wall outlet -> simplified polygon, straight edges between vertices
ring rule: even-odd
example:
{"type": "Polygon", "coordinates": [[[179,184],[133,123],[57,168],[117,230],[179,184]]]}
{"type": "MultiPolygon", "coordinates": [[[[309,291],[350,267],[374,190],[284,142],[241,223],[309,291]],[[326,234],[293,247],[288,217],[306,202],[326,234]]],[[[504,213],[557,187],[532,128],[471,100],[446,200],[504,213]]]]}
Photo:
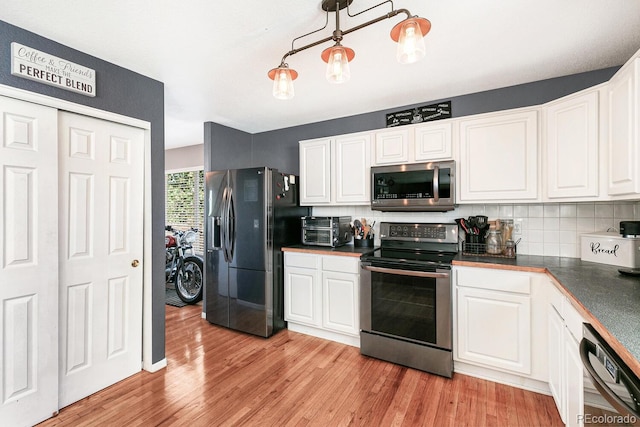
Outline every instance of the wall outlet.
{"type": "Polygon", "coordinates": [[[516,235],[522,235],[522,226],[523,220],[521,219],[515,219],[514,221],[514,225],[513,234],[516,235]]]}

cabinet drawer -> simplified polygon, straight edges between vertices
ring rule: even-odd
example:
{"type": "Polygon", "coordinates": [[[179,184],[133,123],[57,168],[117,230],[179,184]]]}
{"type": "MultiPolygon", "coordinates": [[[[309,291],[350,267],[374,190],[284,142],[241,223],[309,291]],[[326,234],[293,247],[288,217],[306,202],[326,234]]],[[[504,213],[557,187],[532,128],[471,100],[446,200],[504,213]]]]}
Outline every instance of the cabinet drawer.
{"type": "Polygon", "coordinates": [[[525,273],[500,271],[488,269],[458,269],[456,277],[458,286],[501,291],[525,294],[529,295],[531,286],[530,281],[530,276],[525,273]]]}
{"type": "Polygon", "coordinates": [[[349,273],[358,274],[360,262],[358,258],[347,256],[322,256],[322,269],[325,271],[331,271],[349,273]]]}
{"type": "Polygon", "coordinates": [[[295,267],[317,269],[319,265],[318,261],[320,257],[315,255],[295,253],[290,253],[286,252],[285,255],[285,266],[290,267],[295,267]]]}
{"type": "Polygon", "coordinates": [[[561,291],[556,288],[555,284],[551,282],[549,289],[549,302],[559,315],[564,319],[564,315],[563,308],[565,298],[561,291]]]}
{"type": "Polygon", "coordinates": [[[565,322],[566,327],[571,333],[576,341],[580,342],[583,336],[582,325],[584,321],[582,317],[578,312],[571,304],[569,300],[565,297],[564,301],[563,314],[565,322]]]}

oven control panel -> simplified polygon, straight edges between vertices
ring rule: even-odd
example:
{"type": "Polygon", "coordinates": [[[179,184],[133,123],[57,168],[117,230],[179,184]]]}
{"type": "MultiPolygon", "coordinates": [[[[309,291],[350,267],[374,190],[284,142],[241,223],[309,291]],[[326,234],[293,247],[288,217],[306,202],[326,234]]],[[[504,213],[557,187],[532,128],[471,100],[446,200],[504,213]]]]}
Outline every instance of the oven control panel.
{"type": "Polygon", "coordinates": [[[411,223],[381,223],[380,228],[380,235],[381,239],[396,240],[407,240],[405,239],[424,241],[432,241],[457,243],[458,238],[457,233],[458,229],[457,224],[411,223]]]}

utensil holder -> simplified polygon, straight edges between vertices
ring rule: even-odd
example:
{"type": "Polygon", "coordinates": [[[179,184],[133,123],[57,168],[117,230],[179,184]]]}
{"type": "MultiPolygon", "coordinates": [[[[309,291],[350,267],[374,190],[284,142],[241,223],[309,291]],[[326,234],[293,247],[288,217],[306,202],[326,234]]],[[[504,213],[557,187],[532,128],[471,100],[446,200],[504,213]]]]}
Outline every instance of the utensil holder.
{"type": "Polygon", "coordinates": [[[362,247],[369,248],[373,247],[373,239],[371,238],[368,238],[364,239],[354,239],[354,247],[362,247]]]}

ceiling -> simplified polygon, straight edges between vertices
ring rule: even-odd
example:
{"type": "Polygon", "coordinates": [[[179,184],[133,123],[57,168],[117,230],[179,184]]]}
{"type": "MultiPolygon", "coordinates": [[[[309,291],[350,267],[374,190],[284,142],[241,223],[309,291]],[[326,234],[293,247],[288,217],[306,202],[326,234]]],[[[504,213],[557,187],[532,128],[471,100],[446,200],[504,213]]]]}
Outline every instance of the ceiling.
{"type": "MultiPolygon", "coordinates": [[[[244,1],[192,0],[179,2],[172,0],[1,0],[0,19],[79,50],[163,82],[165,86],[165,139],[166,149],[203,143],[203,122],[211,121],[250,133],[255,133],[374,111],[382,110],[624,64],[640,47],[640,0],[452,0],[446,1],[396,0],[393,5],[430,20],[433,27],[425,39],[427,55],[417,64],[401,65],[395,59],[395,44],[389,37],[390,30],[404,15],[380,22],[345,36],[342,44],[355,50],[356,55],[351,64],[351,81],[342,85],[332,85],[324,78],[325,66],[319,55],[330,43],[314,47],[287,58],[288,65],[299,72],[293,100],[284,101],[273,98],[267,71],[278,66],[283,55],[291,49],[292,39],[325,25],[326,13],[320,9],[321,0],[248,0],[244,1]]],[[[341,26],[344,30],[387,13],[392,3],[385,4],[351,19],[341,11],[341,26]]],[[[329,28],[296,42],[296,48],[330,35],[336,25],[333,12],[329,17],[329,28]]],[[[350,7],[351,15],[378,4],[380,0],[355,0],[350,7]]]]}

